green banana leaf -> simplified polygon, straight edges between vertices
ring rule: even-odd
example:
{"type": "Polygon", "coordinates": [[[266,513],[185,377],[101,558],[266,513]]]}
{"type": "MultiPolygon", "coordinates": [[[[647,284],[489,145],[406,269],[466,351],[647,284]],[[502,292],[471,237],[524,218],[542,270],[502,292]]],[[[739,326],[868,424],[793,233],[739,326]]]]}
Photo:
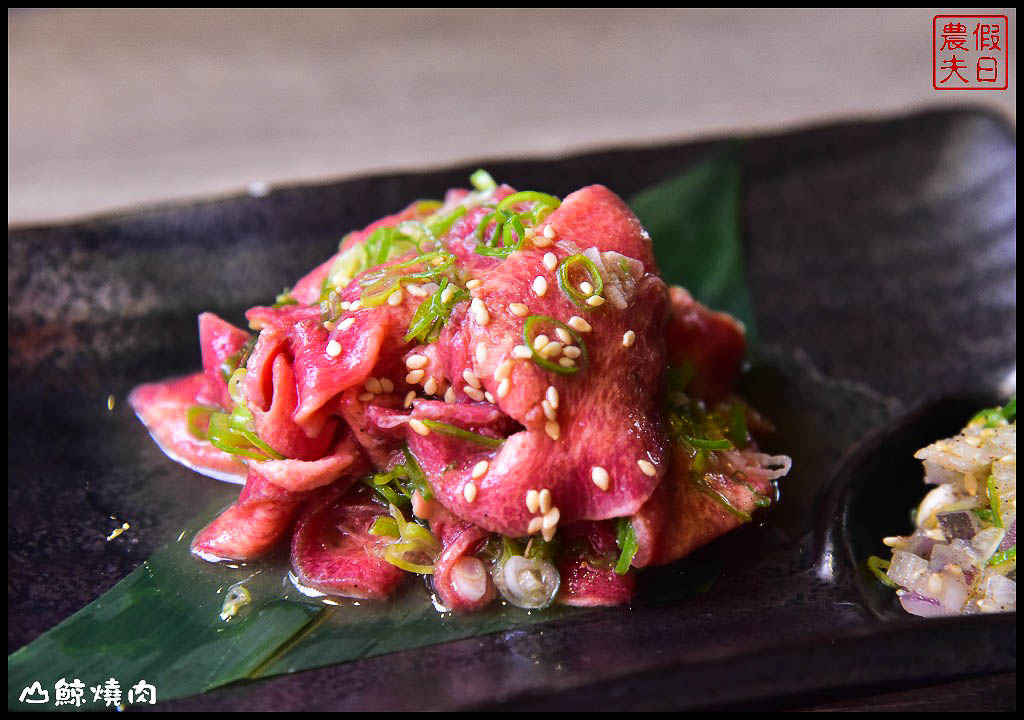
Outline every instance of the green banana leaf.
{"type": "MultiPolygon", "coordinates": [[[[232,500],[237,488],[218,487],[216,501],[153,556],[104,595],[8,658],[9,709],[54,709],[53,704],[27,705],[18,701],[21,691],[36,682],[51,690],[59,679],[86,683],[84,710],[97,708],[91,688],[115,677],[127,700],[127,689],[142,679],[157,688],[158,701],[195,694],[243,679],[271,676],[602,611],[562,608],[531,612],[500,604],[485,612],[463,616],[437,612],[424,581],[412,579],[391,603],[344,602],[328,606],[300,595],[286,579],[287,557],[274,557],[257,564],[227,566],[202,563],[189,556],[189,542],[196,531],[232,500]],[[221,615],[226,594],[239,585],[247,590],[252,600],[226,621],[221,615]]],[[[753,324],[749,293],[745,285],[739,224],[740,164],[738,148],[732,145],[692,169],[640,194],[632,203],[655,239],[658,259],[668,280],[688,286],[700,300],[738,315],[752,330],[753,324]]],[[[811,495],[836,457],[827,440],[841,450],[883,415],[876,401],[843,386],[826,386],[820,379],[807,386],[805,369],[788,368],[771,375],[772,388],[786,397],[783,404],[763,408],[780,425],[779,445],[807,458],[794,481],[797,488],[802,476],[811,495]],[[806,427],[819,428],[841,408],[855,422],[832,427],[832,436],[817,432],[818,452],[806,446],[806,427]],[[798,430],[786,438],[785,428],[798,430]]],[[[714,552],[700,552],[684,561],[653,588],[645,601],[668,602],[709,589],[721,567],[714,552]]]]}

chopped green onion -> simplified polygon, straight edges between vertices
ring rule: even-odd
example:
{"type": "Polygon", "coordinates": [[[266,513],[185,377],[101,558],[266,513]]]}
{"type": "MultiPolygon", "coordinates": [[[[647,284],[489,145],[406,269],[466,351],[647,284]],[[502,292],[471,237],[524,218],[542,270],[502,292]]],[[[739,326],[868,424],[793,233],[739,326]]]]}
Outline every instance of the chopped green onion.
{"type": "Polygon", "coordinates": [[[887,586],[896,590],[899,586],[888,577],[885,571],[890,567],[891,562],[880,557],[876,556],[870,556],[866,562],[867,567],[876,577],[880,581],[887,586]]]}
{"type": "Polygon", "coordinates": [[[987,482],[987,490],[992,512],[994,526],[1000,528],[1004,527],[1000,511],[1000,499],[995,486],[995,479],[993,475],[989,475],[987,482]]]}
{"type": "Polygon", "coordinates": [[[443,278],[437,290],[420,304],[413,316],[407,333],[403,339],[407,342],[414,340],[427,344],[435,342],[438,338],[454,307],[457,303],[470,299],[467,291],[461,288],[452,293],[447,301],[441,300],[449,284],[447,278],[443,278]]]}
{"type": "Polygon", "coordinates": [[[600,295],[603,290],[603,280],[597,267],[591,259],[581,254],[576,254],[565,259],[558,268],[557,273],[558,282],[560,287],[573,303],[583,310],[590,311],[597,308],[586,303],[587,299],[596,295],[600,295]],[[579,282],[574,286],[569,274],[575,266],[582,266],[588,276],[587,280],[593,287],[592,293],[584,294],[578,288],[579,282]]]}
{"type": "Polygon", "coordinates": [[[464,205],[460,205],[444,215],[436,218],[428,219],[425,223],[432,234],[435,238],[441,238],[449,232],[455,223],[467,214],[467,209],[464,205]]]}
{"type": "Polygon", "coordinates": [[[400,535],[397,524],[392,517],[385,517],[381,516],[375,520],[369,531],[373,535],[398,538],[400,535]]]}
{"type": "Polygon", "coordinates": [[[1014,395],[1008,403],[1001,410],[1003,417],[1009,422],[1015,422],[1016,414],[1016,396],[1014,395]]]}
{"type": "Polygon", "coordinates": [[[229,395],[233,402],[239,404],[244,402],[244,392],[242,384],[247,374],[247,370],[242,366],[233,372],[227,382],[227,387],[229,395]]]}
{"type": "Polygon", "coordinates": [[[548,316],[542,315],[532,315],[524,322],[522,334],[525,345],[529,348],[534,362],[541,367],[548,371],[563,375],[576,374],[581,368],[579,364],[567,367],[551,361],[541,355],[533,345],[537,333],[533,332],[538,324],[545,324],[564,329],[572,338],[581,351],[580,359],[586,364],[588,360],[588,355],[586,345],[579,333],[569,326],[548,316]]]}
{"type": "Polygon", "coordinates": [[[749,522],[753,519],[750,514],[733,505],[729,498],[711,486],[703,475],[691,473],[691,480],[699,491],[710,497],[729,512],[745,522],[749,522]]]}
{"type": "Polygon", "coordinates": [[[470,175],[470,182],[476,190],[483,192],[491,190],[497,187],[497,183],[489,173],[483,169],[478,169],[470,175]]]}
{"type": "Polygon", "coordinates": [[[411,450],[407,446],[402,449],[407,461],[405,465],[408,475],[410,484],[414,490],[418,491],[425,500],[429,500],[433,497],[431,489],[425,474],[411,450]]]}
{"type": "Polygon", "coordinates": [[[271,308],[277,309],[286,306],[298,304],[298,302],[291,294],[291,289],[284,289],[280,294],[276,296],[275,301],[271,308]]]}
{"type": "Polygon", "coordinates": [[[725,450],[732,448],[732,443],[727,439],[722,439],[718,440],[693,437],[688,435],[682,435],[680,438],[695,448],[710,450],[725,450]]]}
{"type": "Polygon", "coordinates": [[[186,412],[186,426],[189,434],[197,439],[207,441],[209,440],[209,435],[208,428],[211,417],[217,410],[213,408],[197,405],[192,405],[186,412]]]}
{"type": "Polygon", "coordinates": [[[748,437],[748,431],[746,421],[746,410],[742,403],[736,403],[730,407],[730,422],[728,436],[735,447],[742,448],[746,446],[748,437]]]}
{"type": "Polygon", "coordinates": [[[982,521],[990,524],[994,524],[994,517],[990,508],[975,508],[971,511],[982,521]]]}
{"type": "Polygon", "coordinates": [[[466,430],[456,426],[427,419],[421,421],[431,430],[440,434],[465,440],[480,445],[492,448],[498,448],[503,444],[504,439],[491,437],[466,430]]]}
{"type": "Polygon", "coordinates": [[[260,462],[273,459],[280,460],[285,458],[259,438],[251,429],[252,413],[243,405],[237,405],[230,415],[222,412],[211,412],[208,430],[208,440],[215,447],[230,454],[240,455],[260,462]]]}
{"type": "Polygon", "coordinates": [[[1015,563],[1015,545],[1007,549],[996,553],[989,559],[988,566],[998,566],[1010,563],[1015,563]]]}
{"type": "Polygon", "coordinates": [[[236,351],[225,358],[220,367],[222,377],[226,383],[237,369],[245,366],[259,337],[254,335],[248,338],[236,351]]]}
{"type": "Polygon", "coordinates": [[[533,203],[533,208],[529,211],[520,215],[526,215],[529,220],[536,222],[539,209],[543,208],[548,213],[558,208],[561,202],[557,197],[534,191],[520,191],[506,197],[500,201],[496,209],[501,212],[509,214],[514,206],[523,203],[533,203]]]}
{"type": "MultiPolygon", "coordinates": [[[[390,505],[389,510],[399,540],[389,544],[385,547],[384,557],[386,561],[404,570],[420,574],[434,574],[434,564],[442,549],[441,544],[430,531],[414,522],[407,521],[401,511],[396,506],[390,505]],[[415,561],[429,558],[430,564],[415,561]]],[[[376,528],[379,520],[373,524],[376,528]]]]}
{"type": "Polygon", "coordinates": [[[621,517],[616,519],[616,542],[621,552],[615,567],[615,573],[619,575],[623,575],[627,573],[638,549],[638,545],[634,529],[630,517],[621,517]]]}

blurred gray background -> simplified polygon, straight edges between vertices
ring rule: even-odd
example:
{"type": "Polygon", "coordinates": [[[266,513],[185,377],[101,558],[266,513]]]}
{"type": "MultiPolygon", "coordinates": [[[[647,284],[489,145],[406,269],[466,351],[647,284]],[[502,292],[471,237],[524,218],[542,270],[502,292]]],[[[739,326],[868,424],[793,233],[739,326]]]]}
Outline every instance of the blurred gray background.
{"type": "Polygon", "coordinates": [[[931,82],[931,17],[950,10],[450,10],[71,10],[8,11],[8,223],[17,224],[74,217],[157,202],[260,189],[267,184],[324,179],[382,170],[431,167],[486,157],[547,156],[600,147],[713,136],[740,131],[769,131],[841,118],[881,116],[936,105],[983,104],[1016,124],[1015,10],[986,10],[1010,16],[1010,88],[1005,91],[934,91],[931,82]]]}

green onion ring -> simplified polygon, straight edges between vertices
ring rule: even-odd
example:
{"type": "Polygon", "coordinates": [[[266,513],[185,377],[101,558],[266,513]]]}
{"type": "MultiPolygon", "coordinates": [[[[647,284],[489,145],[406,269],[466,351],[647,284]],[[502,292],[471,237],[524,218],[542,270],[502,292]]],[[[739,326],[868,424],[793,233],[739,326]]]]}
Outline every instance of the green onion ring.
{"type": "Polygon", "coordinates": [[[569,326],[548,316],[542,315],[532,315],[524,322],[522,334],[525,345],[530,349],[533,361],[541,367],[557,374],[568,375],[577,373],[581,369],[579,365],[568,367],[564,367],[545,358],[533,347],[533,341],[535,336],[531,330],[539,323],[547,323],[564,329],[569,333],[581,351],[581,358],[585,364],[588,360],[588,355],[586,345],[581,336],[569,326]]]}
{"type": "Polygon", "coordinates": [[[209,440],[209,435],[208,428],[211,416],[218,411],[214,408],[197,405],[192,405],[186,412],[186,427],[190,435],[197,439],[207,441],[209,440]]]}
{"type": "Polygon", "coordinates": [[[596,295],[600,295],[603,290],[603,280],[594,262],[584,255],[576,254],[565,259],[558,268],[557,275],[559,286],[572,302],[583,310],[591,311],[597,308],[587,304],[585,300],[596,295]],[[576,264],[582,264],[590,277],[590,282],[594,289],[590,295],[585,295],[572,285],[569,278],[569,272],[576,264]]]}

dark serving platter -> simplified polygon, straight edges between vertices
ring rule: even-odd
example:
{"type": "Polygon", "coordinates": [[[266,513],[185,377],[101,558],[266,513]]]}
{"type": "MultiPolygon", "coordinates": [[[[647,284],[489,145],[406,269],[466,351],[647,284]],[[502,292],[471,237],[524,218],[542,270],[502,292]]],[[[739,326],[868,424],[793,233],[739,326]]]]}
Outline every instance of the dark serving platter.
{"type": "MultiPolygon", "coordinates": [[[[1015,614],[924,621],[893,611],[892,598],[863,576],[862,560],[882,535],[897,531],[922,490],[919,471],[907,457],[929,439],[957,430],[976,407],[1016,390],[1016,152],[1014,131],[990,113],[965,110],[926,113],[880,122],[858,122],[749,139],[743,145],[743,222],[747,270],[765,353],[790,371],[754,370],[752,392],[779,407],[804,392],[793,377],[813,377],[820,425],[784,427],[799,446],[794,453],[829,469],[789,489],[765,523],[713,544],[702,556],[730,559],[709,592],[674,602],[646,601],[528,627],[215,690],[202,696],[161,703],[163,709],[458,709],[1015,708],[1015,614]],[[394,693],[396,678],[416,692],[394,693]]],[[[235,197],[149,209],[70,224],[9,229],[8,651],[15,651],[111,587],[190,520],[211,482],[170,463],[156,450],[123,401],[132,386],[198,366],[195,316],[207,308],[235,320],[328,256],[341,234],[420,197],[438,196],[449,186],[463,184],[472,166],[276,189],[263,197],[235,197]],[[133,528],[116,544],[105,537],[126,518],[133,528]],[[105,404],[110,393],[122,402],[110,413],[105,404]]],[[[601,181],[625,197],[684,168],[714,147],[716,142],[606,151],[557,159],[485,163],[493,175],[514,185],[564,194],[582,185],[601,181]]]]}

